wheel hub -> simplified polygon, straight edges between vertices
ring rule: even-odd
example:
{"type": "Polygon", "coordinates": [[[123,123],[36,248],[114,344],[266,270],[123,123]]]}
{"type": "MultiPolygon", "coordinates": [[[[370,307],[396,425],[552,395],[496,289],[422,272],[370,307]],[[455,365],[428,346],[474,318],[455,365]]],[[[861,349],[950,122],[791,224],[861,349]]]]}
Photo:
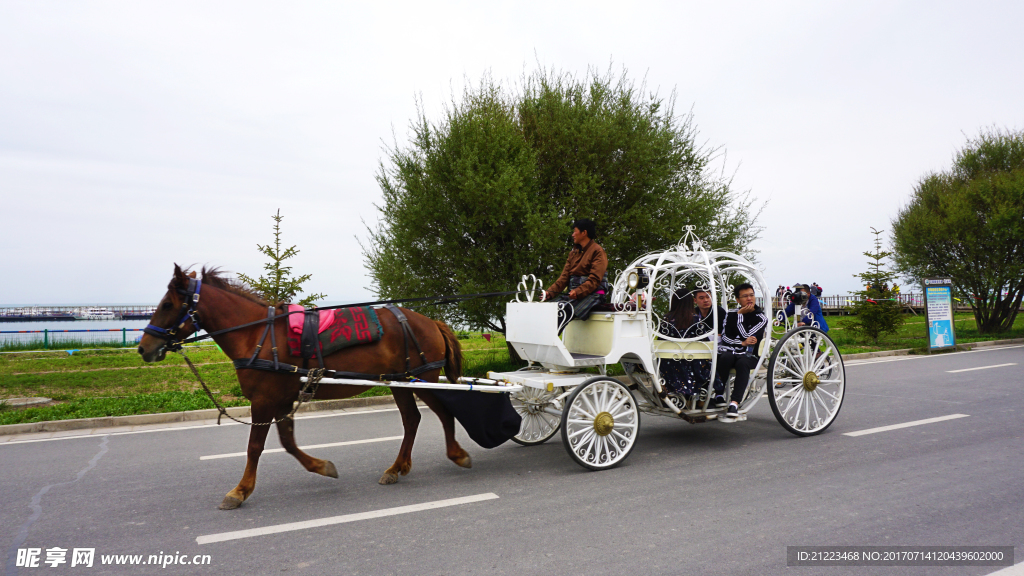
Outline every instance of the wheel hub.
{"type": "Polygon", "coordinates": [[[809,371],[804,374],[803,380],[803,387],[808,391],[813,391],[817,386],[820,382],[820,380],[814,371],[809,371]]]}
{"type": "Polygon", "coordinates": [[[609,412],[602,412],[595,417],[593,426],[594,426],[595,433],[601,436],[606,436],[611,432],[614,426],[614,418],[609,412]]]}

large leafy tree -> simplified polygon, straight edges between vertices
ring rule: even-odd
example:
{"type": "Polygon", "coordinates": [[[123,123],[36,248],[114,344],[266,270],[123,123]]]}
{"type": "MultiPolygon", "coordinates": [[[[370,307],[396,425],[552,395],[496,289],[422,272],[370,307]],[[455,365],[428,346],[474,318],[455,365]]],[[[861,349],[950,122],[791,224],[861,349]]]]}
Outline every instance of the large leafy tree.
{"type": "MultiPolygon", "coordinates": [[[[541,70],[525,76],[517,85],[507,88],[487,77],[446,106],[440,118],[432,121],[420,105],[408,145],[390,147],[376,177],[383,193],[378,227],[371,229],[364,253],[375,291],[385,298],[514,290],[522,275],[533,274],[547,286],[559,274],[569,248],[567,240],[572,220],[587,216],[598,223],[598,239],[609,255],[609,281],[639,255],[665,247],[680,238],[687,223],[712,245],[751,255],[750,244],[759,233],[749,194],[735,192],[728,177],[712,168],[723,151],[699,145],[692,115],[675,115],[672,98],[663,99],[622,75],[589,73],[583,79],[567,74],[541,70]]],[[[504,331],[505,299],[472,299],[455,306],[428,307],[424,312],[456,323],[504,331]]]]}
{"type": "Polygon", "coordinates": [[[952,168],[947,172],[928,174],[918,183],[910,201],[893,220],[895,260],[901,272],[916,280],[931,276],[950,276],[958,295],[971,303],[979,333],[1006,331],[1012,327],[1024,296],[1024,131],[1015,132],[993,129],[980,133],[955,154],[952,168]]]}

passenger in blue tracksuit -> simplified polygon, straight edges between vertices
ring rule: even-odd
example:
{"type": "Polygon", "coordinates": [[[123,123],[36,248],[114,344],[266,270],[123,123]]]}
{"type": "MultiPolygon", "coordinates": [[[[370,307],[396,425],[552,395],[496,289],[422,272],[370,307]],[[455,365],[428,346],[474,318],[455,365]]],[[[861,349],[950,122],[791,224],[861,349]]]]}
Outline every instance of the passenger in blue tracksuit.
{"type": "MultiPolygon", "coordinates": [[[[815,322],[822,331],[828,333],[829,327],[822,312],[818,298],[812,294],[807,284],[794,285],[794,291],[799,292],[804,294],[807,301],[802,310],[801,317],[798,323],[799,326],[808,326],[815,322]]],[[[786,307],[784,312],[780,312],[780,316],[784,315],[787,318],[793,315],[795,311],[795,305],[791,301],[786,307]]]]}

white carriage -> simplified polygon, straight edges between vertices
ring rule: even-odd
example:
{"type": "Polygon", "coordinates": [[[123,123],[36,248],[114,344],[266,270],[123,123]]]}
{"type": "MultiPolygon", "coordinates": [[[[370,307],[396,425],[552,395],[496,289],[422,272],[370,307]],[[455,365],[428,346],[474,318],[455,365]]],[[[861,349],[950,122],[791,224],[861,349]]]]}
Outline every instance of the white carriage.
{"type": "MultiPolygon", "coordinates": [[[[767,395],[773,413],[786,430],[803,437],[823,432],[836,419],[845,393],[845,374],[842,358],[832,340],[815,325],[795,326],[801,316],[799,307],[791,318],[773,316],[771,294],[758,268],[740,255],[709,249],[688,229],[683,239],[670,249],[641,257],[617,278],[610,299],[613,311],[594,311],[586,321],[570,320],[559,338],[558,303],[533,301],[539,285],[532,277],[521,283],[522,296],[506,306],[506,340],[530,365],[520,371],[488,374],[488,380],[509,387],[514,405],[524,419],[515,441],[524,445],[543,444],[560,430],[564,447],[576,463],[593,470],[613,467],[629,456],[638,436],[641,412],[679,418],[695,424],[723,419],[725,409],[713,407],[711,389],[717,367],[718,306],[712,306],[714,320],[709,331],[683,337],[661,329],[670,294],[699,289],[710,293],[713,302],[728,310],[733,286],[746,281],[754,286],[758,302],[771,321],[755,353],[757,361],[735,420],[742,421],[763,395],[767,395]],[[703,383],[703,392],[686,397],[668,393],[661,370],[667,361],[710,362],[710,380],[703,383]],[[607,367],[620,363],[625,376],[609,376],[607,367]]],[[[734,379],[731,373],[723,393],[728,399],[734,379]]]]}

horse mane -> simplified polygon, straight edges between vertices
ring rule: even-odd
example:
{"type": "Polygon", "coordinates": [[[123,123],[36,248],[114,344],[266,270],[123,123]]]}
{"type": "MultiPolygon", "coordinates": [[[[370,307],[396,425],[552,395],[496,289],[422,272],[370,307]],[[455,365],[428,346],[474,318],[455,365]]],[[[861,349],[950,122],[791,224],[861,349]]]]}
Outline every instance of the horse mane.
{"type": "Polygon", "coordinates": [[[239,281],[237,279],[225,277],[223,271],[217,267],[207,269],[204,265],[201,272],[202,281],[216,287],[227,291],[263,306],[271,306],[275,304],[267,301],[250,287],[239,281]]]}

